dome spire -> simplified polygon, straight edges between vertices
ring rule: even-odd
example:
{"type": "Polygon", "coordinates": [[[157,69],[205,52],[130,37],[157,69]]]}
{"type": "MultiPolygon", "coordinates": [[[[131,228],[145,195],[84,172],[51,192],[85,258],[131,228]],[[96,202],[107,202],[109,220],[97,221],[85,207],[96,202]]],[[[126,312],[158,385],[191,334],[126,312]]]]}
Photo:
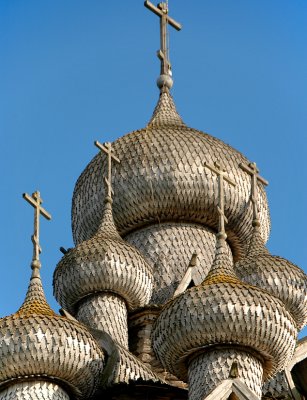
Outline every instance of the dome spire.
{"type": "Polygon", "coordinates": [[[172,77],[171,66],[169,58],[168,37],[168,24],[175,28],[178,32],[182,28],[181,24],[177,22],[168,15],[168,2],[163,2],[159,3],[157,7],[153,5],[150,1],[146,0],[144,3],[145,7],[147,8],[157,15],[160,19],[160,48],[157,53],[158,57],[161,62],[161,66],[160,75],[157,81],[157,85],[161,92],[172,87],[173,83],[172,77]]]}
{"type": "Polygon", "coordinates": [[[224,181],[235,187],[237,185],[227,176],[226,171],[218,162],[216,162],[212,165],[205,163],[204,166],[217,175],[218,183],[218,204],[217,208],[219,216],[219,221],[218,232],[216,236],[217,240],[216,245],[216,254],[211,268],[204,282],[202,283],[206,284],[215,283],[220,280],[225,281],[233,280],[237,282],[238,280],[234,272],[233,268],[225,243],[227,236],[225,229],[225,223],[229,223],[225,213],[224,185],[224,181]]]}
{"type": "Polygon", "coordinates": [[[26,193],[23,194],[23,198],[34,207],[34,232],[31,238],[33,245],[33,255],[31,264],[32,274],[25,299],[22,305],[16,314],[19,315],[30,315],[34,314],[53,315],[55,314],[51,309],[46,300],[41,280],[40,273],[41,263],[39,259],[39,256],[42,250],[39,243],[40,223],[40,215],[43,215],[47,220],[51,220],[51,215],[40,205],[44,202],[40,196],[40,192],[36,191],[31,196],[26,193]]]}

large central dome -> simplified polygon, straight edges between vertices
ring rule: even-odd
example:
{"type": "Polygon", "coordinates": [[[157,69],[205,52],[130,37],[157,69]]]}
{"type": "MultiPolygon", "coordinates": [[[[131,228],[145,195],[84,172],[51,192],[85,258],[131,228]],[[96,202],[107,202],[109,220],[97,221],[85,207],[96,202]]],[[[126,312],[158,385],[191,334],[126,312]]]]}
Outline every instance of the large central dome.
{"type": "MultiPolygon", "coordinates": [[[[114,201],[114,219],[121,235],[125,235],[139,228],[164,222],[194,222],[215,230],[218,218],[216,209],[217,201],[217,177],[204,167],[205,162],[212,164],[217,161],[222,164],[230,178],[237,184],[235,188],[225,185],[226,214],[229,220],[228,233],[229,243],[233,249],[236,258],[240,257],[251,234],[251,226],[252,210],[250,202],[250,176],[239,167],[240,163],[250,163],[242,154],[220,140],[200,131],[187,127],[178,114],[169,91],[165,89],[161,94],[152,118],[146,127],[123,136],[114,142],[113,146],[116,156],[121,160],[120,164],[115,166],[113,175],[114,201]]],[[[102,216],[103,202],[98,200],[104,198],[104,189],[101,164],[101,157],[99,153],[89,164],[79,178],[74,191],[72,210],[72,226],[74,239],[76,244],[91,237],[97,230],[102,216]]],[[[270,226],[269,213],[265,191],[261,188],[258,202],[263,238],[267,240],[270,226]]]]}

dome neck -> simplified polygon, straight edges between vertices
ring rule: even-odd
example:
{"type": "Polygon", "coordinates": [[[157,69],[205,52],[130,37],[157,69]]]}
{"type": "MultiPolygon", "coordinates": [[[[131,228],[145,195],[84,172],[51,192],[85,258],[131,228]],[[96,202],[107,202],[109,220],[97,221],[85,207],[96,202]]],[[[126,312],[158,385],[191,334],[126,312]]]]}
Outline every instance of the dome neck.
{"type": "Polygon", "coordinates": [[[112,205],[113,201],[110,197],[106,196],[104,203],[104,206],[102,218],[97,232],[98,235],[101,236],[109,238],[121,239],[121,237],[118,232],[113,218],[112,205]]]}
{"type": "Polygon", "coordinates": [[[225,283],[223,282],[232,283],[238,283],[241,281],[237,277],[234,271],[232,262],[231,262],[226,245],[225,237],[226,235],[221,236],[220,234],[217,234],[216,251],[214,260],[211,268],[206,278],[203,282],[203,285],[208,285],[216,283],[225,283]]]}
{"type": "Polygon", "coordinates": [[[261,235],[260,224],[253,223],[253,231],[248,250],[247,255],[248,258],[252,258],[258,255],[266,255],[270,254],[267,248],[266,248],[264,240],[261,235]]]}
{"type": "Polygon", "coordinates": [[[22,305],[17,312],[16,315],[29,317],[34,314],[44,315],[48,316],[52,316],[56,315],[47,302],[43,288],[41,279],[40,274],[40,262],[35,261],[31,263],[32,273],[26,296],[24,301],[22,305]]]}
{"type": "Polygon", "coordinates": [[[173,99],[168,89],[164,88],[161,92],[158,102],[153,113],[152,117],[147,126],[148,128],[152,127],[175,126],[186,126],[178,113],[173,99]]]}

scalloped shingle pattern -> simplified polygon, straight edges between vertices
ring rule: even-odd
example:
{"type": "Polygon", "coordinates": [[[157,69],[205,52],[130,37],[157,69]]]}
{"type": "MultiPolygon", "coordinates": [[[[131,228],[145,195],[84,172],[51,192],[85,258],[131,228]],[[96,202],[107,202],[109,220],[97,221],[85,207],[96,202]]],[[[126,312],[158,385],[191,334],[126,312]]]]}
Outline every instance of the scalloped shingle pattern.
{"type": "Polygon", "coordinates": [[[16,315],[23,316],[27,317],[33,315],[31,314],[36,314],[52,316],[57,316],[54,312],[50,307],[46,300],[44,292],[42,285],[40,276],[33,276],[33,273],[30,281],[25,299],[23,303],[19,309],[15,314],[16,315]]]}
{"type": "Polygon", "coordinates": [[[93,338],[81,324],[59,316],[39,315],[34,314],[29,317],[14,315],[0,319],[0,382],[17,379],[21,377],[31,375],[35,376],[42,375],[51,376],[70,384],[78,398],[86,398],[98,385],[98,377],[102,373],[104,356],[93,338]]]}
{"type": "Polygon", "coordinates": [[[263,385],[262,394],[268,398],[270,398],[284,400],[292,399],[292,395],[290,398],[290,389],[284,373],[282,370],[281,372],[277,373],[272,379],[268,381],[263,385]]]}
{"type": "Polygon", "coordinates": [[[237,362],[238,373],[238,377],[243,380],[246,385],[261,399],[261,394],[263,370],[261,363],[254,357],[246,352],[235,349],[213,350],[195,357],[189,364],[189,398],[192,400],[203,400],[211,392],[224,380],[229,379],[231,368],[234,362],[237,362]]]}
{"type": "Polygon", "coordinates": [[[187,373],[187,368],[183,358],[200,347],[216,344],[239,344],[250,348],[261,354],[265,361],[264,368],[264,377],[273,374],[282,368],[292,357],[296,342],[297,331],[295,323],[280,301],[261,289],[236,282],[222,282],[197,286],[188,290],[167,303],[156,322],[153,337],[153,344],[155,352],[163,365],[172,373],[185,381],[187,373]]]}
{"type": "MultiPolygon", "coordinates": [[[[282,369],[289,361],[293,355],[296,342],[297,330],[294,321],[280,300],[263,290],[256,287],[242,283],[235,274],[227,252],[224,234],[217,234],[216,252],[212,267],[203,283],[188,290],[177,296],[165,305],[155,323],[153,334],[153,347],[160,361],[167,370],[185,381],[189,370],[188,358],[202,349],[202,352],[211,350],[213,345],[220,345],[227,352],[227,347],[243,346],[249,349],[249,353],[254,352],[263,359],[264,379],[282,369]]],[[[194,389],[190,380],[190,391],[194,389]]],[[[194,385],[198,385],[196,380],[194,385]]]]}
{"type": "Polygon", "coordinates": [[[151,119],[147,126],[151,127],[170,126],[181,127],[179,126],[185,127],[185,124],[177,112],[175,105],[171,96],[167,90],[163,92],[165,93],[161,93],[160,98],[156,106],[151,119]]]}
{"type": "MultiPolygon", "coordinates": [[[[128,234],[124,239],[140,250],[153,267],[154,287],[150,303],[163,304],[171,298],[185,274],[193,253],[197,253],[198,261],[198,266],[195,267],[195,276],[198,283],[202,282],[208,273],[214,258],[214,252],[216,241],[215,233],[210,229],[197,224],[179,223],[162,223],[157,225],[153,225],[128,234]]],[[[232,254],[228,245],[228,255],[232,260],[232,254]]]]}
{"type": "Polygon", "coordinates": [[[299,330],[307,323],[307,276],[300,268],[282,257],[270,255],[266,248],[257,228],[256,228],[253,235],[247,257],[235,264],[235,271],[239,278],[246,283],[260,287],[277,297],[282,301],[296,322],[299,330]]]}
{"type": "Polygon", "coordinates": [[[0,393],[0,399],[3,400],[69,400],[69,396],[61,387],[54,383],[50,382],[45,382],[41,381],[35,382],[31,381],[29,382],[23,382],[17,383],[7,388],[0,393]]]}
{"type": "Polygon", "coordinates": [[[125,301],[120,297],[110,292],[101,293],[87,297],[80,303],[76,316],[78,320],[88,326],[108,333],[115,341],[123,346],[123,347],[128,348],[128,339],[127,316],[127,309],[125,301]]]}
{"type": "MultiPolygon", "coordinates": [[[[221,141],[207,134],[188,127],[181,123],[169,93],[162,93],[153,120],[146,128],[130,133],[115,141],[113,145],[114,151],[121,163],[114,166],[112,182],[115,194],[114,205],[114,218],[119,231],[122,235],[148,224],[172,220],[200,223],[216,229],[218,217],[216,209],[218,201],[217,178],[204,167],[204,161],[211,164],[217,160],[223,163],[231,179],[237,183],[235,188],[225,185],[225,213],[229,219],[228,236],[239,254],[242,251],[251,234],[252,209],[250,203],[250,177],[239,167],[240,163],[248,163],[247,159],[240,153],[221,141]]],[[[96,232],[102,217],[103,207],[104,187],[100,166],[105,162],[103,155],[99,154],[90,162],[76,183],[73,197],[72,216],[73,235],[76,244],[86,240],[96,232]]],[[[265,192],[261,185],[259,192],[258,207],[264,238],[267,239],[270,227],[268,206],[265,192]]]]}
{"type": "Polygon", "coordinates": [[[147,304],[151,296],[152,292],[153,281],[151,268],[139,251],[131,245],[124,241],[117,232],[113,222],[112,211],[110,207],[106,207],[102,223],[97,233],[90,239],[81,243],[75,248],[66,253],[55,269],[53,281],[55,297],[60,304],[71,313],[75,314],[78,302],[85,297],[98,292],[107,291],[111,291],[124,298],[130,309],[136,308],[147,304]]]}

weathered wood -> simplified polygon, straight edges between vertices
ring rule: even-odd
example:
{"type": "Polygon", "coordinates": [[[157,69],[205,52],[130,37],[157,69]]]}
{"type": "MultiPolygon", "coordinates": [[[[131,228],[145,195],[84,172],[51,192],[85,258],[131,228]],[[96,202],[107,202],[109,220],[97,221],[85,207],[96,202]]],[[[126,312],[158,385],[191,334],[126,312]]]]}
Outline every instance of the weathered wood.
{"type": "Polygon", "coordinates": [[[218,184],[219,196],[218,194],[219,202],[218,207],[217,207],[219,215],[219,234],[223,235],[224,236],[226,235],[225,228],[225,222],[228,223],[228,220],[225,214],[224,210],[225,206],[224,191],[224,180],[233,186],[236,186],[235,182],[233,181],[227,176],[226,171],[218,162],[215,162],[213,166],[207,163],[204,163],[205,167],[209,169],[213,172],[218,176],[218,184]]]}
{"type": "Polygon", "coordinates": [[[39,262],[39,256],[42,250],[39,243],[40,223],[40,215],[43,215],[47,220],[51,220],[51,215],[40,205],[44,202],[40,196],[40,192],[36,191],[31,196],[26,193],[23,193],[23,197],[29,204],[33,206],[34,210],[34,232],[31,238],[33,245],[33,250],[32,265],[34,261],[39,262]]]}
{"type": "Polygon", "coordinates": [[[97,141],[93,142],[97,148],[98,148],[107,155],[107,177],[104,177],[104,181],[106,185],[107,189],[107,195],[109,199],[112,199],[113,192],[112,187],[112,160],[113,160],[118,163],[120,163],[120,160],[114,155],[114,151],[110,142],[107,142],[103,144],[97,141]]]}
{"type": "Polygon", "coordinates": [[[258,202],[258,181],[262,183],[262,184],[266,186],[269,182],[259,175],[259,171],[255,162],[246,165],[242,163],[239,164],[240,168],[246,172],[251,176],[251,200],[253,204],[253,225],[259,225],[259,218],[258,214],[259,214],[257,202],[258,202]]]}
{"type": "Polygon", "coordinates": [[[153,5],[149,0],[144,2],[145,7],[152,11],[156,15],[160,18],[160,49],[158,52],[158,57],[161,62],[161,75],[171,75],[171,68],[168,54],[167,37],[167,27],[169,23],[173,27],[178,31],[182,28],[181,24],[176,21],[168,15],[168,11],[167,4],[163,2],[159,3],[157,7],[153,5]]]}

